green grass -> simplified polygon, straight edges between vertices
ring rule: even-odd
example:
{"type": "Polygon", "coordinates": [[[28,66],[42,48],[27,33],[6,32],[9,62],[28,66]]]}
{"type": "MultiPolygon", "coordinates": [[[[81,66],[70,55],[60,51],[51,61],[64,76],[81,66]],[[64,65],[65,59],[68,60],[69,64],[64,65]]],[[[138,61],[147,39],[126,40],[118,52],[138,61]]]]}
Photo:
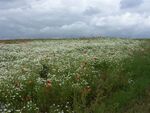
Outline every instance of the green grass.
{"type": "Polygon", "coordinates": [[[6,43],[1,46],[1,50],[0,52],[1,58],[0,92],[0,110],[5,112],[18,113],[20,112],[25,113],[74,113],[149,113],[150,106],[139,106],[142,104],[146,105],[150,97],[149,93],[150,83],[150,40],[137,40],[115,39],[95,39],[69,40],[65,40],[45,40],[47,41],[40,40],[28,41],[25,46],[20,43],[6,43]]]}

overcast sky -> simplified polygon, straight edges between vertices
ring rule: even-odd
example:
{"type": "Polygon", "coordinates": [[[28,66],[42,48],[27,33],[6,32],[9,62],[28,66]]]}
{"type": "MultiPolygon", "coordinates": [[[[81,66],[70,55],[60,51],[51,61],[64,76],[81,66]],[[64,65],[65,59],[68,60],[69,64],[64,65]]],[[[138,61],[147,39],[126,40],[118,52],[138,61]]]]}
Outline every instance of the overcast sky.
{"type": "Polygon", "coordinates": [[[0,39],[11,38],[42,38],[52,37],[50,38],[57,37],[73,37],[92,36],[103,35],[101,36],[134,37],[150,37],[150,0],[0,0],[0,39]]]}

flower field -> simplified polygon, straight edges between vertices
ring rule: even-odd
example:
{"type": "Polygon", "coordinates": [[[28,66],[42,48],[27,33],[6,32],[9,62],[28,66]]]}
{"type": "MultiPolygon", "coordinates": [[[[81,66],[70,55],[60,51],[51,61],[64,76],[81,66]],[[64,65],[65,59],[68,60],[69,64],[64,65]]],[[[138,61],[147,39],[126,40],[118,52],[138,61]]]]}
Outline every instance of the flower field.
{"type": "MultiPolygon", "coordinates": [[[[17,41],[0,41],[0,113],[130,113],[142,113],[140,112],[134,112],[138,109],[133,109],[133,106],[143,99],[140,99],[149,97],[146,92],[150,84],[150,42],[147,40],[119,39],[113,39],[97,38],[95,39],[73,39],[51,40],[39,40],[17,41]],[[124,109],[128,108],[128,110],[124,109]]],[[[143,111],[143,113],[147,113],[149,112],[143,111]]]]}

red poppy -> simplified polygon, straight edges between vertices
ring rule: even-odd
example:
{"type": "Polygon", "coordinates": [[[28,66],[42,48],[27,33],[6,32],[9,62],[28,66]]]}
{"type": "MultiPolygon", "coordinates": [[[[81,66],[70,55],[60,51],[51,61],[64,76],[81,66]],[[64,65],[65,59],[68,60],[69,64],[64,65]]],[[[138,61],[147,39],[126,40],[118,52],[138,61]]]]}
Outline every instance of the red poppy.
{"type": "Polygon", "coordinates": [[[47,84],[51,84],[51,80],[47,80],[47,84]]]}
{"type": "Polygon", "coordinates": [[[93,57],[94,61],[95,60],[99,59],[97,57],[93,57]]]}

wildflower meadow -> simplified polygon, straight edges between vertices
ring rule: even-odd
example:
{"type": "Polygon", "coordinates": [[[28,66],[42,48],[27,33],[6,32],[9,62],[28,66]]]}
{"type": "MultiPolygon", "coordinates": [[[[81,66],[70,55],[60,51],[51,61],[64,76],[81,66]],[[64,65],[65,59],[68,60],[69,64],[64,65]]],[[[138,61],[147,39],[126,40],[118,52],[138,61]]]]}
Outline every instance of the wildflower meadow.
{"type": "Polygon", "coordinates": [[[104,38],[96,38],[92,39],[73,39],[27,40],[0,41],[0,113],[147,113],[150,103],[147,101],[150,96],[149,90],[150,84],[150,41],[148,40],[104,38]],[[145,105],[141,106],[144,101],[145,105]]]}

